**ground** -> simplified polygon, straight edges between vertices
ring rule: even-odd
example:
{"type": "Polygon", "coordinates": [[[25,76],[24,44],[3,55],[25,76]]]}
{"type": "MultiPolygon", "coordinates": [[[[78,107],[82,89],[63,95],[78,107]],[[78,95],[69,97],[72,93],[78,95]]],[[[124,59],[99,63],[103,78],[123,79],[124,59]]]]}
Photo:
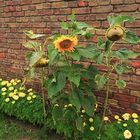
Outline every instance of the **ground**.
{"type": "Polygon", "coordinates": [[[62,140],[61,136],[57,136],[54,132],[50,132],[49,131],[48,136],[46,131],[43,131],[42,127],[38,126],[34,126],[31,124],[24,122],[18,120],[18,122],[14,117],[10,117],[2,113],[0,113],[0,140],[62,140]]]}

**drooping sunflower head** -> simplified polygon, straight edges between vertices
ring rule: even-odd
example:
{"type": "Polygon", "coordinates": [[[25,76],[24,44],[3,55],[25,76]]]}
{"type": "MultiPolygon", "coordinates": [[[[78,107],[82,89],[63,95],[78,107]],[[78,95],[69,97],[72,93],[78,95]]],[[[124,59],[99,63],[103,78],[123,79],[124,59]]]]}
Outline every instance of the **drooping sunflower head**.
{"type": "Polygon", "coordinates": [[[66,51],[70,52],[74,51],[74,47],[78,44],[78,40],[76,36],[67,36],[63,35],[59,37],[54,41],[55,50],[56,48],[59,52],[64,53],[66,51]]]}

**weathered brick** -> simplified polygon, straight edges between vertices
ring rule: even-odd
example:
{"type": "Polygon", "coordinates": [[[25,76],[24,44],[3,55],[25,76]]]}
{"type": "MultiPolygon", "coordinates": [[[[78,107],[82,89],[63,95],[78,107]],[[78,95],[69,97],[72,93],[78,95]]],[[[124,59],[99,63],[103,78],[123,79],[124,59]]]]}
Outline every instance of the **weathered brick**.
{"type": "Polygon", "coordinates": [[[140,91],[131,91],[131,95],[138,97],[140,97],[140,91]]]}
{"type": "Polygon", "coordinates": [[[109,13],[113,11],[113,6],[109,5],[111,6],[101,6],[93,7],[92,9],[92,13],[109,13]]]}
{"type": "Polygon", "coordinates": [[[122,4],[124,1],[125,0],[111,0],[111,4],[122,4]]]}

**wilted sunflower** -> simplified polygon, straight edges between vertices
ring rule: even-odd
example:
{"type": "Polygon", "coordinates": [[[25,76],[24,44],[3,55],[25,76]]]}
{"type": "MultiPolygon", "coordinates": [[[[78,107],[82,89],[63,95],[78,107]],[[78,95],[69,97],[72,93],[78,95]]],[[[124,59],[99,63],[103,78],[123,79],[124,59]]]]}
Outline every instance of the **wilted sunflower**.
{"type": "Polygon", "coordinates": [[[58,49],[59,52],[64,53],[65,51],[72,52],[73,51],[75,46],[77,45],[78,41],[77,37],[75,36],[70,37],[63,35],[61,36],[54,41],[55,48],[58,49]]]}

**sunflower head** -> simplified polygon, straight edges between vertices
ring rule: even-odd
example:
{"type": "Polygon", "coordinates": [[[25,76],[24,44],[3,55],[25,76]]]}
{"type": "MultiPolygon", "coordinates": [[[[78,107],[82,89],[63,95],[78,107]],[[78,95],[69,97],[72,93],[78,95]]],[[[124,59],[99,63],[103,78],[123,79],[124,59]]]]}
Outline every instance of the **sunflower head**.
{"type": "Polygon", "coordinates": [[[59,52],[64,53],[66,51],[70,52],[74,51],[74,47],[77,45],[78,41],[77,37],[75,36],[69,36],[71,37],[63,35],[59,37],[54,41],[54,45],[55,47],[59,52]]]}
{"type": "Polygon", "coordinates": [[[123,38],[125,30],[124,29],[124,28],[118,25],[115,26],[110,28],[109,28],[106,33],[107,38],[112,41],[117,41],[123,38]]]}

